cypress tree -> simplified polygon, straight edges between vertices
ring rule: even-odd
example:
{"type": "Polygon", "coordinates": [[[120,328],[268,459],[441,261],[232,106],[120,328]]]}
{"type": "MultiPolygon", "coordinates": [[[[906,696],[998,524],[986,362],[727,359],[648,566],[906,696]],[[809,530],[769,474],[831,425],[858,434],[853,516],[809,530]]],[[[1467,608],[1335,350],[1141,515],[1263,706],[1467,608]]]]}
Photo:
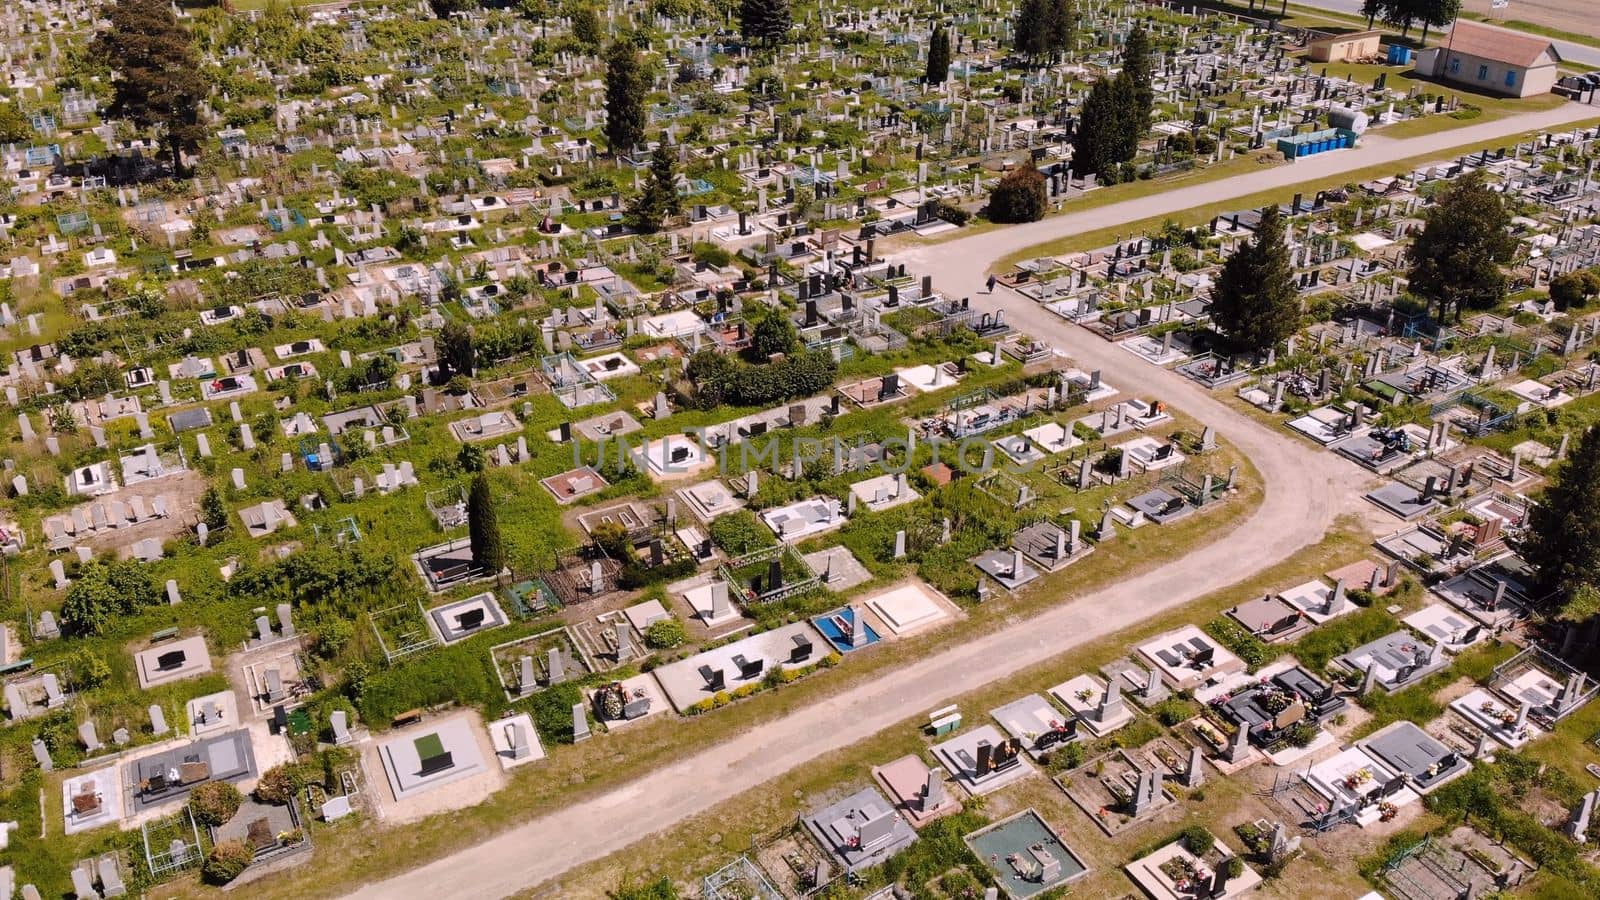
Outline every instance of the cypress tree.
{"type": "Polygon", "coordinates": [[[1210,314],[1214,324],[1237,350],[1263,351],[1285,340],[1295,332],[1299,323],[1299,301],[1293,280],[1283,218],[1276,205],[1265,209],[1253,239],[1238,247],[1225,263],[1213,288],[1210,314]]]}
{"type": "Polygon", "coordinates": [[[1509,233],[1510,214],[1501,195],[1491,189],[1482,170],[1475,171],[1446,187],[1426,214],[1426,224],[1414,241],[1410,253],[1412,264],[1409,277],[1410,291],[1436,308],[1440,323],[1453,313],[1458,321],[1463,309],[1490,309],[1498,305],[1507,295],[1507,278],[1501,266],[1512,258],[1518,243],[1509,233]]]}
{"type": "Polygon", "coordinates": [[[940,23],[935,26],[930,37],[925,78],[926,83],[933,85],[943,84],[947,80],[951,59],[950,37],[944,25],[940,23]]]}
{"type": "Polygon", "coordinates": [[[468,327],[451,319],[441,329],[438,342],[438,366],[441,378],[446,381],[458,375],[471,377],[475,366],[475,348],[472,334],[468,327]]]}
{"type": "Polygon", "coordinates": [[[467,511],[470,543],[474,562],[492,574],[498,574],[505,564],[505,552],[497,520],[497,516],[486,474],[479,472],[473,479],[469,493],[467,511]]]}
{"type": "Polygon", "coordinates": [[[1137,107],[1137,87],[1125,69],[1112,80],[1109,89],[1115,115],[1109,127],[1111,131],[1111,162],[1121,163],[1133,160],[1137,154],[1139,142],[1145,133],[1140,127],[1141,122],[1137,107]]]}
{"type": "Polygon", "coordinates": [[[614,42],[607,52],[607,66],[605,85],[607,119],[605,131],[609,151],[614,157],[629,152],[643,141],[646,122],[645,102],[648,88],[637,51],[631,43],[619,40],[614,42]]]}
{"type": "Polygon", "coordinates": [[[1148,32],[1140,25],[1135,25],[1126,39],[1122,59],[1122,74],[1127,76],[1132,84],[1135,115],[1133,124],[1136,131],[1135,144],[1149,132],[1154,95],[1150,56],[1151,46],[1148,32]]]}
{"type": "Polygon", "coordinates": [[[1118,160],[1116,156],[1117,147],[1122,138],[1121,127],[1122,110],[1118,108],[1111,80],[1102,79],[1091,88],[1080,109],[1074,139],[1074,150],[1070,165],[1072,172],[1080,178],[1092,174],[1103,177],[1113,171],[1118,160]]]}

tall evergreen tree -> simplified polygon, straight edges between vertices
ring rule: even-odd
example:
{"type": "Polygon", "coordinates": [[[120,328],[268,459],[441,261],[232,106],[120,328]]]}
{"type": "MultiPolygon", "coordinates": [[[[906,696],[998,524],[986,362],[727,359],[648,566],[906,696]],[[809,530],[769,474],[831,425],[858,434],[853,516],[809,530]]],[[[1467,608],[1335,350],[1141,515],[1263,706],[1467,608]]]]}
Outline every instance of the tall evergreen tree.
{"type": "Polygon", "coordinates": [[[1138,109],[1137,87],[1127,71],[1123,71],[1112,80],[1110,86],[1113,108],[1117,111],[1111,127],[1113,136],[1112,149],[1112,160],[1117,163],[1130,162],[1137,154],[1139,143],[1146,132],[1141,126],[1142,122],[1138,109]]]}
{"type": "Polygon", "coordinates": [[[650,177],[643,191],[628,208],[625,219],[628,226],[642,233],[653,233],[660,230],[664,218],[681,213],[681,205],[677,191],[675,168],[670,149],[665,143],[661,143],[651,152],[650,177]]]}
{"type": "Polygon", "coordinates": [[[935,25],[930,37],[925,76],[926,83],[932,85],[942,84],[947,80],[951,59],[950,35],[942,22],[935,25]]]}
{"type": "Polygon", "coordinates": [[[1214,285],[1210,312],[1213,322],[1235,348],[1242,351],[1263,351],[1285,340],[1295,332],[1299,323],[1299,301],[1292,277],[1293,272],[1285,239],[1285,223],[1277,207],[1271,206],[1263,210],[1254,238],[1237,248],[1225,263],[1214,285]]]}
{"type": "Polygon", "coordinates": [[[1052,0],[1021,0],[1014,15],[1012,40],[1014,51],[1033,62],[1048,53],[1050,34],[1050,7],[1052,0]]]}
{"type": "Polygon", "coordinates": [[[1435,204],[1426,211],[1425,226],[1413,242],[1410,252],[1412,264],[1409,276],[1410,291],[1433,307],[1440,323],[1453,314],[1458,321],[1463,309],[1491,309],[1504,299],[1508,282],[1501,265],[1511,260],[1518,242],[1509,234],[1510,213],[1501,195],[1492,190],[1482,170],[1477,170],[1443,189],[1435,204]]]}
{"type": "Polygon", "coordinates": [[[1115,170],[1119,145],[1123,138],[1122,118],[1123,110],[1118,107],[1112,80],[1103,79],[1094,84],[1080,109],[1074,137],[1074,149],[1070,165],[1074,174],[1081,178],[1091,174],[1104,177],[1115,170]]]}
{"type": "Polygon", "coordinates": [[[1074,0],[1042,0],[1040,8],[1042,34],[1039,52],[1048,58],[1052,64],[1060,62],[1072,45],[1072,38],[1078,26],[1078,14],[1074,0]]]}
{"type": "Polygon", "coordinates": [[[491,573],[498,573],[505,565],[506,557],[490,487],[485,473],[480,472],[474,476],[469,493],[467,507],[469,537],[473,559],[481,567],[491,573]]]}
{"type": "Polygon", "coordinates": [[[1150,36],[1141,24],[1136,24],[1125,41],[1122,59],[1122,74],[1127,76],[1133,88],[1134,111],[1132,129],[1136,135],[1134,141],[1135,146],[1148,133],[1154,101],[1150,36]]]}
{"type": "Polygon", "coordinates": [[[1560,467],[1529,514],[1527,534],[1520,547],[1521,555],[1531,568],[1540,590],[1553,593],[1561,603],[1571,599],[1584,587],[1600,587],[1600,428],[1590,428],[1578,439],[1576,449],[1560,467]]]}
{"type": "Polygon", "coordinates": [[[166,0],[118,0],[108,9],[109,28],[98,35],[93,48],[96,55],[113,65],[113,100],[107,111],[109,117],[126,119],[139,129],[161,129],[162,140],[171,155],[175,175],[184,176],[182,153],[198,150],[206,131],[199,118],[199,104],[210,94],[210,85],[201,71],[188,31],[180,24],[166,0]]]}
{"type": "Polygon", "coordinates": [[[636,47],[628,42],[619,39],[608,48],[605,85],[607,120],[605,130],[609,151],[614,157],[630,152],[643,141],[646,123],[645,100],[649,88],[636,47]]]}
{"type": "Polygon", "coordinates": [[[783,43],[787,38],[793,24],[793,18],[790,0],[740,0],[738,11],[741,32],[746,39],[760,46],[770,48],[783,43]]]}

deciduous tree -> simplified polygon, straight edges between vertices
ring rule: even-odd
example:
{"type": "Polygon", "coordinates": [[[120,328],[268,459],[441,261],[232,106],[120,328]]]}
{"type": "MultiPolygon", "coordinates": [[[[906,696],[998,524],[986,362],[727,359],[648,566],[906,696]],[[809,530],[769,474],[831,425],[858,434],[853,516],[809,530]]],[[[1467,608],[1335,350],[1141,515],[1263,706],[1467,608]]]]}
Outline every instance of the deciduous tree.
{"type": "Polygon", "coordinates": [[[1048,201],[1045,177],[1030,162],[1020,166],[1003,176],[992,191],[988,204],[987,215],[992,221],[1006,223],[1021,223],[1037,221],[1043,217],[1048,208],[1048,201]]]}
{"type": "Polygon", "coordinates": [[[199,118],[199,105],[210,93],[210,82],[204,77],[188,31],[179,23],[166,0],[118,0],[105,12],[110,26],[95,38],[95,54],[113,64],[113,99],[106,112],[109,117],[124,119],[140,129],[158,130],[172,158],[174,174],[184,176],[183,153],[197,151],[206,132],[199,118]]]}
{"type": "Polygon", "coordinates": [[[451,319],[440,330],[437,350],[440,381],[445,382],[458,376],[471,377],[475,367],[475,350],[473,334],[466,325],[451,319]]]}
{"type": "Polygon", "coordinates": [[[1510,213],[1500,195],[1491,189],[1482,170],[1473,172],[1443,189],[1435,205],[1427,210],[1425,225],[1411,247],[1410,291],[1435,309],[1437,319],[1442,322],[1452,315],[1458,320],[1463,309],[1491,309],[1504,299],[1507,289],[1507,278],[1501,267],[1513,257],[1517,243],[1509,233],[1510,213]]]}

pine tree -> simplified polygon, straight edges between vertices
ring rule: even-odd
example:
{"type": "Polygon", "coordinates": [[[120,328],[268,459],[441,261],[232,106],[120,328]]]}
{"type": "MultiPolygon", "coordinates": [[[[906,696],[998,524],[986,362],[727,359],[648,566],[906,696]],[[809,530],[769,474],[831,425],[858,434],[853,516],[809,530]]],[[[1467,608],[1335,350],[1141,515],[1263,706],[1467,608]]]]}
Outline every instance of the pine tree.
{"type": "Polygon", "coordinates": [[[1045,177],[1029,162],[1013,170],[1002,177],[991,193],[987,213],[990,220],[1002,223],[1021,223],[1037,221],[1043,217],[1048,208],[1048,201],[1045,177]]]}
{"type": "Polygon", "coordinates": [[[942,84],[947,80],[951,59],[951,47],[949,33],[941,22],[935,26],[930,37],[925,76],[926,83],[932,85],[942,84]]]}
{"type": "Polygon", "coordinates": [[[671,151],[663,142],[652,151],[650,167],[650,178],[643,191],[629,207],[625,216],[625,224],[642,233],[654,233],[660,229],[664,218],[681,213],[681,205],[676,186],[676,176],[671,151]]]}
{"type": "Polygon", "coordinates": [[[1122,60],[1122,74],[1128,77],[1132,85],[1135,115],[1131,116],[1131,128],[1136,132],[1135,145],[1149,132],[1151,115],[1154,102],[1154,93],[1151,66],[1151,45],[1149,35],[1142,25],[1135,25],[1129,34],[1124,45],[1122,60]]]}
{"type": "Polygon", "coordinates": [[[1505,298],[1508,281],[1501,265],[1511,260],[1518,242],[1509,234],[1510,214],[1501,195],[1491,189],[1482,170],[1475,171],[1446,187],[1426,214],[1426,224],[1411,246],[1410,291],[1436,309],[1440,323],[1453,314],[1458,321],[1463,309],[1492,309],[1505,298]]]}
{"type": "Polygon", "coordinates": [[[790,0],[740,0],[738,11],[741,32],[746,39],[760,46],[770,48],[782,43],[786,40],[793,23],[790,0]]]}
{"type": "Polygon", "coordinates": [[[605,131],[609,151],[614,157],[630,152],[643,141],[646,123],[645,103],[648,87],[637,50],[631,43],[620,40],[613,43],[607,52],[607,67],[605,82],[607,121],[605,131]]]}
{"type": "Polygon", "coordinates": [[[467,512],[470,544],[474,562],[492,574],[497,574],[505,565],[505,553],[492,495],[486,474],[480,471],[473,479],[468,497],[467,512]]]}
{"type": "Polygon", "coordinates": [[[1590,428],[1579,438],[1576,448],[1558,470],[1529,514],[1527,533],[1518,550],[1530,567],[1540,590],[1551,597],[1558,617],[1581,624],[1596,614],[1596,593],[1600,586],[1600,428],[1590,428]]]}
{"type": "Polygon", "coordinates": [[[1272,205],[1263,211],[1253,239],[1238,247],[1225,263],[1213,288],[1210,313],[1214,324],[1238,351],[1263,351],[1285,340],[1295,332],[1299,324],[1299,301],[1293,280],[1283,218],[1277,207],[1272,205]]]}
{"type": "Polygon", "coordinates": [[[182,177],[185,173],[181,154],[197,150],[207,131],[199,119],[199,104],[210,94],[210,84],[202,74],[188,31],[180,24],[166,0],[118,0],[108,11],[110,27],[96,37],[94,54],[113,64],[113,100],[107,111],[109,117],[126,119],[139,129],[161,128],[175,174],[182,177]]]}

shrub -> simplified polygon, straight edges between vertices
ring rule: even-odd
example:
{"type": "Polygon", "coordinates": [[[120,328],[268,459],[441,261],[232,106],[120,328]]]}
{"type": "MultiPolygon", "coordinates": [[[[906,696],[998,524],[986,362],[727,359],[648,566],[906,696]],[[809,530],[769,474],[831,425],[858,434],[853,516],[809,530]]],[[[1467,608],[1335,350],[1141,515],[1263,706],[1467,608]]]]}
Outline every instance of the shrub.
{"type": "Polygon", "coordinates": [[[1250,671],[1254,671],[1277,656],[1278,652],[1248,632],[1241,626],[1227,618],[1219,618],[1207,623],[1204,630],[1245,662],[1250,671]]]}
{"type": "Polygon", "coordinates": [[[1241,857],[1237,856],[1232,856],[1227,861],[1227,873],[1230,879],[1239,879],[1244,873],[1245,865],[1241,857]]]}
{"type": "Polygon", "coordinates": [[[1207,829],[1197,824],[1188,826],[1180,831],[1179,836],[1190,853],[1198,857],[1204,857],[1214,846],[1215,839],[1207,829]]]}
{"type": "Polygon", "coordinates": [[[220,826],[232,818],[237,812],[243,800],[241,793],[231,783],[219,781],[211,781],[199,785],[190,792],[189,806],[196,820],[203,824],[211,826],[220,826]]]}
{"type": "Polygon", "coordinates": [[[202,875],[207,882],[216,885],[226,884],[237,878],[253,861],[253,853],[242,841],[234,840],[216,844],[203,864],[202,875]]]}
{"type": "Polygon", "coordinates": [[[71,658],[70,664],[78,689],[90,690],[101,686],[111,677],[111,670],[105,658],[85,648],[77,651],[71,658]]]}
{"type": "Polygon", "coordinates": [[[991,193],[986,213],[990,220],[1002,223],[1023,223],[1037,221],[1043,217],[1048,207],[1048,201],[1045,176],[1030,164],[1016,168],[1003,176],[991,193]]]}
{"type": "Polygon", "coordinates": [[[299,788],[294,778],[285,765],[280,764],[266,771],[259,780],[254,792],[257,798],[264,802],[279,805],[285,805],[293,798],[299,788]]]}
{"type": "Polygon", "coordinates": [[[648,646],[655,649],[670,649],[680,646],[686,639],[686,633],[684,627],[678,620],[669,618],[654,623],[648,626],[645,633],[645,640],[648,646]]]}
{"type": "Polygon", "coordinates": [[[1311,723],[1302,721],[1294,726],[1287,735],[1287,739],[1291,745],[1301,748],[1308,746],[1316,737],[1318,733],[1317,727],[1311,723]]]}

